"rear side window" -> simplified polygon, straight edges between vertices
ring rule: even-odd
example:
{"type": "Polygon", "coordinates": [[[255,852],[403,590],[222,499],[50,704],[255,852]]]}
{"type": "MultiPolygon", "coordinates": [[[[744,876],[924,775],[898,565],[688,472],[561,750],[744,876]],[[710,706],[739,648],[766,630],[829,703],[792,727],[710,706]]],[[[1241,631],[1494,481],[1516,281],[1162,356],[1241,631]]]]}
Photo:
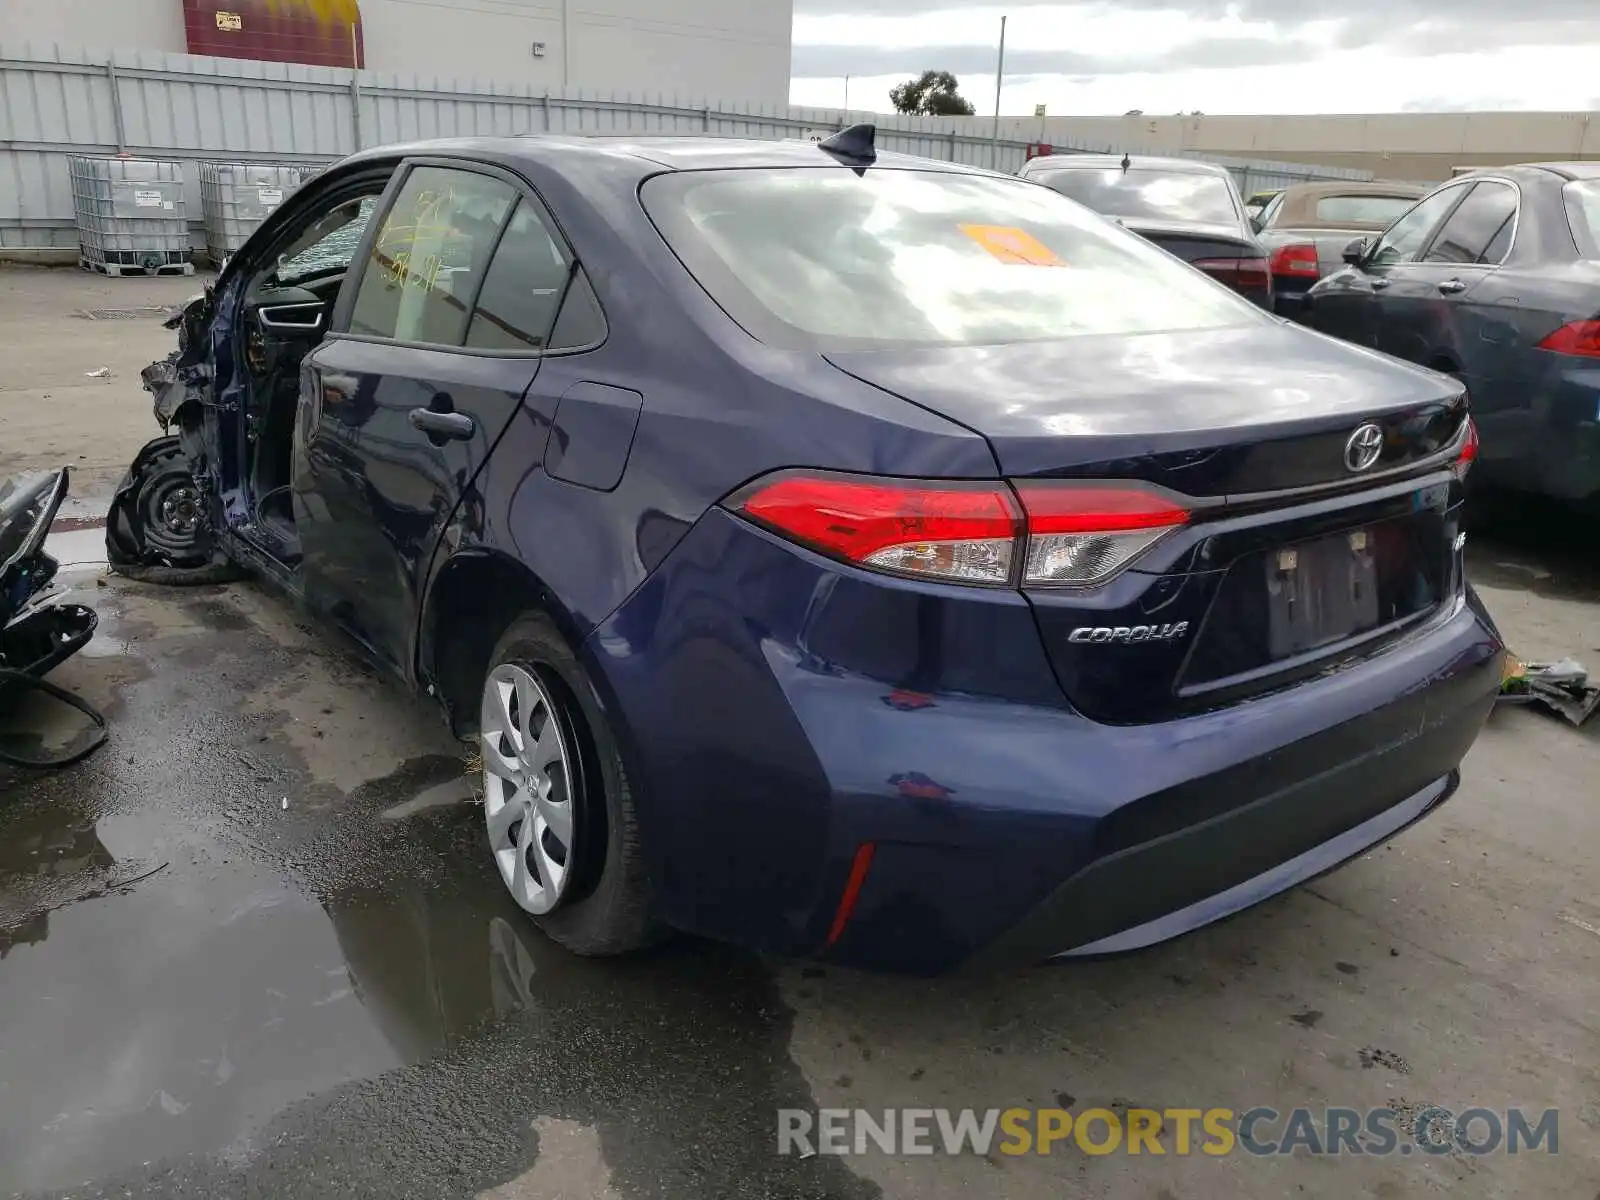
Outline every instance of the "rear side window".
{"type": "Polygon", "coordinates": [[[1240,218],[1230,181],[1216,174],[1132,168],[1126,172],[1113,168],[1068,168],[1040,172],[1029,177],[1101,214],[1120,217],[1238,225],[1240,218]]]}
{"type": "Polygon", "coordinates": [[[450,347],[461,346],[473,303],[501,229],[518,198],[515,189],[497,178],[465,171],[425,166],[412,169],[377,235],[354,302],[350,322],[351,333],[450,347]]]}
{"type": "Polygon", "coordinates": [[[525,200],[519,203],[489,266],[466,337],[467,347],[498,350],[537,350],[545,348],[570,272],[567,256],[549,232],[535,206],[525,200]]]}
{"type": "Polygon", "coordinates": [[[1385,228],[1409,209],[1415,202],[1415,197],[1368,195],[1332,195],[1319,198],[1315,206],[1316,220],[1330,224],[1349,223],[1376,228],[1385,228]]]}
{"type": "Polygon", "coordinates": [[[1441,263],[1468,264],[1500,261],[1509,246],[1510,230],[1515,217],[1518,196],[1515,189],[1503,183],[1487,181],[1478,183],[1451,215],[1426,253],[1424,261],[1441,263]],[[1498,256],[1490,258],[1491,248],[1498,248],[1498,256]]]}
{"type": "Polygon", "coordinates": [[[1568,220],[1578,252],[1586,259],[1600,259],[1600,180],[1575,180],[1564,185],[1562,190],[1568,220]]]}
{"type": "Polygon", "coordinates": [[[641,192],[645,208],[677,255],[723,309],[756,338],[791,347],[990,344],[1091,335],[1211,328],[1268,320],[1256,307],[1151,244],[1047,190],[1024,181],[951,172],[823,167],[674,172],[651,178],[641,192]]]}

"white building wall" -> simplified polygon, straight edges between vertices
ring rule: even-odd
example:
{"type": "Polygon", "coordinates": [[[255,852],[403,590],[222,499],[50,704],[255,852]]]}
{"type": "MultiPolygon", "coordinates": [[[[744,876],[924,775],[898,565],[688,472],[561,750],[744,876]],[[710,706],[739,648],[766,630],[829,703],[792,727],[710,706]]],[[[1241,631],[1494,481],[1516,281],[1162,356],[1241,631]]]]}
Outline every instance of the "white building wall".
{"type": "Polygon", "coordinates": [[[0,0],[0,43],[145,49],[185,54],[186,41],[181,0],[0,0]]]}
{"type": "MultiPolygon", "coordinates": [[[[793,0],[361,0],[367,69],[520,83],[537,87],[678,95],[688,100],[777,105],[788,104],[793,0]]],[[[0,0],[0,43],[186,52],[180,0],[0,0]]]]}

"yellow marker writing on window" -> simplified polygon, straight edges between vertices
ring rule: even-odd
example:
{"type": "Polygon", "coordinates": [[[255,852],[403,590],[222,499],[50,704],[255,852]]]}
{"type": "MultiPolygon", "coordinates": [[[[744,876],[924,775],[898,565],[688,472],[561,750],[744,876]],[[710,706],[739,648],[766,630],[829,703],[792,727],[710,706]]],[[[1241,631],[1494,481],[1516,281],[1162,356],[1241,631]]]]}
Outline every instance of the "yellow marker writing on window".
{"type": "Polygon", "coordinates": [[[1068,265],[1045,245],[1027,231],[1017,227],[965,223],[959,226],[962,232],[1000,261],[1013,264],[1055,267],[1062,267],[1068,265]]]}

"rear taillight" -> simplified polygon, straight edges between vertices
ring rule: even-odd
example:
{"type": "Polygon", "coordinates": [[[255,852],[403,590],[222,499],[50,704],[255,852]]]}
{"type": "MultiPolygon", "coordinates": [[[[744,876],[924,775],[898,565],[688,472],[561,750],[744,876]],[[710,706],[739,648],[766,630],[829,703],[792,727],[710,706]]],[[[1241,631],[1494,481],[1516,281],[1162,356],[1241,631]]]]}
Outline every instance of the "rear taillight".
{"type": "Polygon", "coordinates": [[[1002,585],[1011,581],[1015,544],[1024,525],[1011,489],[1000,483],[975,484],[862,479],[790,473],[756,486],[735,503],[739,511],[805,545],[865,567],[961,582],[1002,585]]]}
{"type": "Polygon", "coordinates": [[[1105,582],[1163,537],[1189,520],[1189,511],[1156,492],[1133,485],[1091,486],[1021,482],[1016,485],[1027,519],[1028,538],[1023,582],[1036,585],[1085,586],[1105,582]]]}
{"type": "Polygon", "coordinates": [[[791,540],[862,567],[907,576],[981,585],[1088,586],[1105,582],[1168,533],[1189,521],[1188,510],[1157,492],[1137,485],[1019,482],[1014,492],[1007,484],[877,479],[786,471],[747,487],[729,501],[730,507],[791,540]]]}
{"type": "Polygon", "coordinates": [[[1453,469],[1458,478],[1464,478],[1478,456],[1479,450],[1479,438],[1475,423],[1469,415],[1465,423],[1465,435],[1462,446],[1453,465],[1453,469]]]}
{"type": "Polygon", "coordinates": [[[1271,256],[1269,268],[1272,275],[1276,277],[1281,276],[1316,279],[1321,275],[1317,250],[1313,243],[1292,243],[1278,247],[1271,256]]]}
{"type": "Polygon", "coordinates": [[[1579,320],[1562,326],[1538,343],[1538,348],[1564,354],[1588,357],[1600,357],[1600,320],[1579,320]]]}
{"type": "Polygon", "coordinates": [[[1270,285],[1268,260],[1264,258],[1248,258],[1226,259],[1198,259],[1191,264],[1221,282],[1241,292],[1267,290],[1270,285]]]}

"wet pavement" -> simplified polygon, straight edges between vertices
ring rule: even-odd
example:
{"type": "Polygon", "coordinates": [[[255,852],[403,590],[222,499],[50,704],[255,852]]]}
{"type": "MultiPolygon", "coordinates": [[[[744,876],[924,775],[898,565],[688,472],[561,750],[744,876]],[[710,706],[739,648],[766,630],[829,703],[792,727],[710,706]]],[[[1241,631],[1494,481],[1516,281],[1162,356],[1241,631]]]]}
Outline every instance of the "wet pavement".
{"type": "MultiPolygon", "coordinates": [[[[100,636],[54,678],[106,709],[113,737],[92,759],[64,771],[0,777],[0,1195],[560,1198],[565,1197],[989,1197],[1582,1196],[1600,1191],[1600,849],[1600,729],[1577,731],[1528,710],[1498,713],[1469,759],[1467,784],[1441,813],[1345,870],[1215,928],[1133,957],[984,979],[913,982],[778,962],[682,938],[625,961],[581,961],[552,946],[506,899],[488,858],[461,752],[438,721],[254,585],[169,590],[102,579],[87,565],[68,573],[69,585],[103,614],[100,636]],[[781,1157],[775,1153],[777,1109],[824,1106],[1394,1106],[1411,1113],[1430,1103],[1561,1110],[1558,1155],[1365,1159],[1052,1157],[781,1157]]],[[[1474,569],[1509,638],[1534,656],[1567,651],[1600,666],[1593,537],[1581,528],[1544,545],[1491,533],[1473,543],[1474,569]]],[[[45,729],[45,741],[66,735],[41,711],[12,728],[45,729]]]]}

